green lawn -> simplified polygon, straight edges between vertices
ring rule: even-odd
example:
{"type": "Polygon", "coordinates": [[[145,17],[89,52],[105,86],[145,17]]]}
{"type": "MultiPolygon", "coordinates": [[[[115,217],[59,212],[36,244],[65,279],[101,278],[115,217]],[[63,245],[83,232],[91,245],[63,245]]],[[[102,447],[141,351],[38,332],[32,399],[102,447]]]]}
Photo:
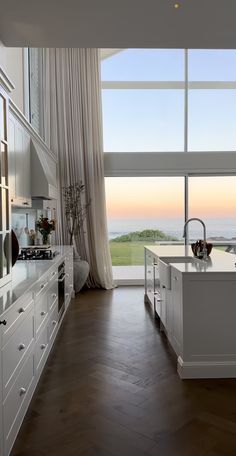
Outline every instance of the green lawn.
{"type": "MultiPolygon", "coordinates": [[[[154,245],[154,241],[150,242],[146,241],[126,242],[117,242],[111,241],[109,242],[112,260],[112,265],[115,266],[138,265],[144,265],[144,246],[150,244],[154,245]]],[[[220,250],[225,250],[225,247],[214,247],[220,250]]]]}
{"type": "MultiPolygon", "coordinates": [[[[144,246],[148,244],[148,241],[125,242],[114,242],[110,241],[110,249],[112,258],[112,262],[113,266],[128,265],[144,265],[144,246]]],[[[153,242],[149,244],[155,244],[153,242]]]]}

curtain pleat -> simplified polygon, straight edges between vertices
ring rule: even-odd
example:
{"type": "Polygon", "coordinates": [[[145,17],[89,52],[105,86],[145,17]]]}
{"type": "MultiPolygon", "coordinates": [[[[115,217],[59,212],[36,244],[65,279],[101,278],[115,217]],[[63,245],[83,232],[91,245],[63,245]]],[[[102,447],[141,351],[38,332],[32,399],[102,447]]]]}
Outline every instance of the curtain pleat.
{"type": "MultiPolygon", "coordinates": [[[[82,181],[85,186],[85,202],[91,201],[86,219],[84,223],[84,228],[75,239],[75,243],[81,258],[87,260],[90,266],[88,285],[92,287],[101,287],[107,289],[113,288],[112,266],[109,246],[106,214],[103,154],[102,121],[99,51],[95,49],[80,49],[76,48],[64,49],[44,48],[42,52],[42,65],[43,115],[43,121],[45,140],[49,146],[58,155],[59,184],[61,188],[82,181]]],[[[64,203],[61,191],[58,200],[58,218],[57,241],[61,244],[67,244],[69,239],[64,212],[64,203]]]]}

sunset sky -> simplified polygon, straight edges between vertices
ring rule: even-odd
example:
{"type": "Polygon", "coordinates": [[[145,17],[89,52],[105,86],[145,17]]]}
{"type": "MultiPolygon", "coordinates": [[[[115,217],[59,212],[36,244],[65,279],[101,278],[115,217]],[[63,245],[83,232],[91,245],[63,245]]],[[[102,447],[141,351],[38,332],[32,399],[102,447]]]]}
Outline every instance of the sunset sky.
{"type": "MultiPolygon", "coordinates": [[[[182,218],[184,210],[184,178],[180,177],[131,177],[125,178],[106,178],[106,188],[107,212],[108,218],[178,218],[182,218]]],[[[217,218],[218,217],[234,217],[236,205],[236,177],[232,176],[228,177],[193,177],[189,179],[189,215],[192,216],[217,218]]]]}

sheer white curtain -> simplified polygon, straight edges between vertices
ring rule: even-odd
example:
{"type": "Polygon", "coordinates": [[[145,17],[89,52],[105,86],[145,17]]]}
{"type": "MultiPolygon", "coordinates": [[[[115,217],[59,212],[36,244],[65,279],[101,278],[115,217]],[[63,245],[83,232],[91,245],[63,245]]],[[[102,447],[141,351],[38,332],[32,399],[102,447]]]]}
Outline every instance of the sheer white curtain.
{"type": "MultiPolygon", "coordinates": [[[[103,164],[102,120],[101,107],[100,69],[99,49],[59,48],[47,48],[42,50],[42,77],[43,99],[43,126],[45,139],[50,148],[58,155],[59,169],[59,180],[60,188],[82,181],[85,185],[86,192],[85,197],[88,202],[91,198],[91,203],[85,223],[84,232],[81,239],[75,239],[76,245],[81,257],[89,262],[90,268],[89,286],[98,287],[109,289],[113,287],[112,270],[108,239],[106,216],[104,171],[103,164]]],[[[60,243],[68,243],[68,235],[64,216],[62,195],[60,193],[58,216],[58,231],[60,243]]]]}

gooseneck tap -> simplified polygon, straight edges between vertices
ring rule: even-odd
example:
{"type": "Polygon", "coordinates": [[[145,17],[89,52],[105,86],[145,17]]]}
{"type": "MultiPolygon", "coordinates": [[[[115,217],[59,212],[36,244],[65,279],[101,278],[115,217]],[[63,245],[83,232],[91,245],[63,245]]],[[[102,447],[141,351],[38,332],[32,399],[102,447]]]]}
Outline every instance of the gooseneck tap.
{"type": "Polygon", "coordinates": [[[191,218],[187,220],[184,225],[183,236],[186,240],[187,231],[186,229],[189,222],[194,221],[198,221],[202,224],[203,228],[204,243],[203,244],[203,259],[206,260],[207,258],[206,238],[206,228],[205,224],[201,219],[197,218],[191,218]]]}

